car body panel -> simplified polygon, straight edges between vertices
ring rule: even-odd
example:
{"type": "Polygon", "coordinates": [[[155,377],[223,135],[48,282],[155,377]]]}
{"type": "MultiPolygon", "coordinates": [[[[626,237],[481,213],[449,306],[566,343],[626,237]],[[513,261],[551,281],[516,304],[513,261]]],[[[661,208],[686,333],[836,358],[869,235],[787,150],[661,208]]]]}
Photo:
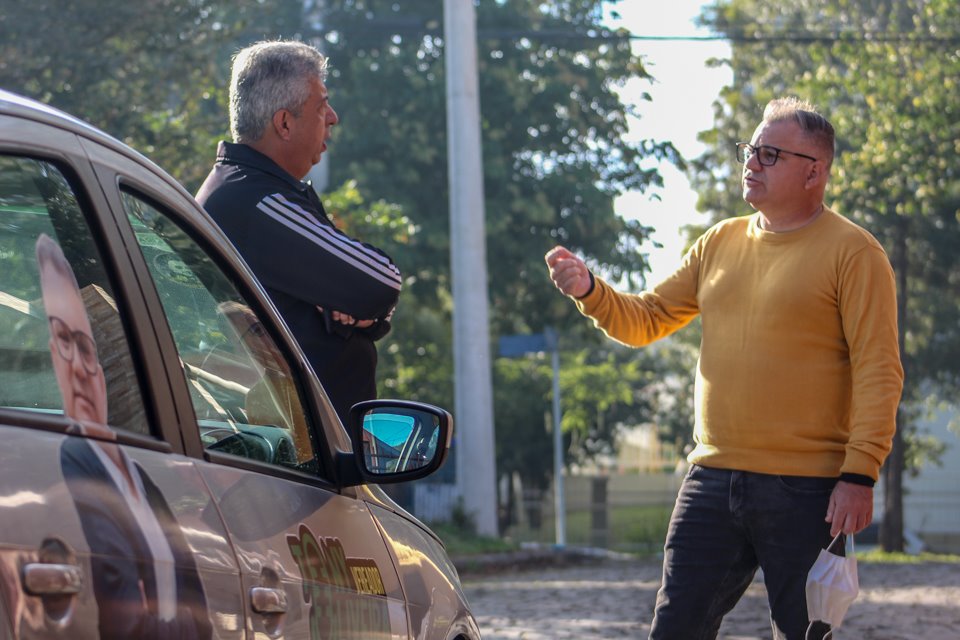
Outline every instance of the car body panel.
{"type": "MultiPolygon", "coordinates": [[[[127,597],[141,598],[139,591],[122,588],[141,571],[122,550],[129,541],[122,514],[109,518],[111,525],[104,525],[103,512],[114,508],[110,502],[98,499],[110,491],[94,478],[80,478],[68,469],[78,458],[91,454],[94,440],[14,427],[0,427],[4,447],[0,451],[0,506],[3,522],[3,541],[0,550],[4,600],[18,637],[94,637],[98,636],[98,606],[95,594],[98,574],[116,576],[110,584],[112,600],[108,603],[116,628],[146,629],[149,621],[120,620],[130,608],[123,599],[127,597]],[[81,583],[80,592],[60,600],[25,594],[12,585],[24,577],[26,569],[44,561],[42,548],[48,539],[61,542],[66,553],[61,561],[78,567],[81,583]],[[92,518],[85,522],[84,512],[92,518]]],[[[191,610],[202,626],[211,625],[217,638],[242,638],[243,605],[240,595],[238,567],[223,525],[215,511],[212,518],[202,516],[210,511],[210,496],[192,461],[182,457],[108,443],[106,447],[121,447],[133,464],[158,490],[169,509],[164,512],[180,533],[181,553],[176,558],[190,558],[176,572],[188,571],[201,580],[203,604],[191,610]]]]}
{"type": "MultiPolygon", "coordinates": [[[[239,561],[245,592],[272,581],[284,590],[289,609],[282,627],[288,637],[320,637],[386,639],[406,636],[407,626],[399,577],[365,503],[297,482],[210,465],[201,465],[202,472],[228,527],[239,561]]],[[[251,632],[264,632],[271,620],[254,615],[251,632]]]]}
{"type": "Polygon", "coordinates": [[[464,613],[469,610],[456,570],[439,541],[423,527],[409,518],[381,505],[371,505],[371,509],[382,529],[384,537],[393,554],[404,589],[412,637],[418,640],[452,637],[462,633],[465,637],[479,637],[479,632],[473,619],[464,613]]]}

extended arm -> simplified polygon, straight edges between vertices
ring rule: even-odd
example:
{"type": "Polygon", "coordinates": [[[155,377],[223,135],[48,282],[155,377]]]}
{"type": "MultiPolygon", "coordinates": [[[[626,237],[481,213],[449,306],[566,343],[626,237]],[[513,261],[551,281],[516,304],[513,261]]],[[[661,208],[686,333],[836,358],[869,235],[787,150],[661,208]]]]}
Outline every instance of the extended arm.
{"type": "Polygon", "coordinates": [[[689,323],[699,312],[697,304],[697,259],[692,253],[688,253],[680,267],[674,274],[652,290],[637,294],[622,293],[615,290],[601,279],[594,276],[582,260],[564,247],[557,246],[545,255],[551,279],[560,291],[575,300],[580,311],[591,319],[610,338],[631,346],[642,346],[666,336],[689,323]]]}

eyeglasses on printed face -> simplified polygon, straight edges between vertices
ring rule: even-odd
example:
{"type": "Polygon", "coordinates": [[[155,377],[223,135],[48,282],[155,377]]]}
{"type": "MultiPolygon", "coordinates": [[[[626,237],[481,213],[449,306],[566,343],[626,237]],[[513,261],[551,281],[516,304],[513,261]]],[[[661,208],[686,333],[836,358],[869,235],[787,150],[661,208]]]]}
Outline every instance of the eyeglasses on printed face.
{"type": "Polygon", "coordinates": [[[73,330],[61,319],[55,316],[49,316],[49,320],[51,333],[58,353],[65,361],[72,362],[78,353],[80,361],[85,371],[92,375],[96,374],[99,363],[96,344],[90,336],[79,330],[73,330]]]}
{"type": "Polygon", "coordinates": [[[782,154],[787,154],[797,156],[814,161],[818,160],[817,158],[804,154],[782,149],[769,145],[761,145],[755,146],[746,142],[740,142],[736,144],[736,155],[738,162],[743,163],[748,162],[750,158],[756,154],[760,164],[767,167],[774,166],[782,154]]]}
{"type": "Polygon", "coordinates": [[[242,341],[248,335],[252,335],[255,337],[261,339],[268,335],[266,329],[259,320],[254,320],[244,331],[241,337],[242,341]]]}

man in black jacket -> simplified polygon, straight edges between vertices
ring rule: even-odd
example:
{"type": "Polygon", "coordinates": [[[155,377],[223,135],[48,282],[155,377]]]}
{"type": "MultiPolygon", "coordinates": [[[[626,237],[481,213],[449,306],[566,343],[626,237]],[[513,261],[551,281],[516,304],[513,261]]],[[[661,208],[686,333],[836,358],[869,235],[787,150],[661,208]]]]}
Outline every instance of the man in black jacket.
{"type": "Polygon", "coordinates": [[[240,51],[234,59],[230,91],[230,120],[234,143],[220,142],[215,166],[198,192],[197,199],[224,230],[259,279],[297,339],[318,376],[342,421],[354,403],[376,397],[375,372],[377,357],[374,342],[387,334],[401,287],[401,274],[390,258],[378,249],[348,236],[333,226],[312,186],[302,180],[319,160],[338,116],[329,102],[325,80],[327,59],[313,47],[294,41],[259,42],[240,51]]]}

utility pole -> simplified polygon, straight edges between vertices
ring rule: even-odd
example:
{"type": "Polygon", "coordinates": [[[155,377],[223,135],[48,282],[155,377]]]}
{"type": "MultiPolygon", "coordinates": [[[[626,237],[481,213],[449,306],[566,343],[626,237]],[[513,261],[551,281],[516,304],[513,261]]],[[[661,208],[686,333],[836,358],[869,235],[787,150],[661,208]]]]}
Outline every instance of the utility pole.
{"type": "Polygon", "coordinates": [[[533,353],[550,352],[553,373],[552,394],[552,423],[553,445],[555,522],[556,548],[566,547],[566,531],[565,494],[563,472],[563,439],[561,429],[562,420],[561,407],[559,335],[554,328],[547,326],[542,334],[524,334],[500,336],[499,355],[503,357],[515,357],[533,353]]]}
{"type": "Polygon", "coordinates": [[[562,419],[559,373],[560,375],[559,341],[557,332],[551,327],[547,327],[544,333],[546,344],[551,353],[551,358],[553,375],[552,382],[553,451],[554,457],[554,489],[556,541],[556,546],[563,549],[566,545],[566,530],[565,493],[563,471],[563,442],[561,428],[562,419]]]}
{"type": "Polygon", "coordinates": [[[446,82],[452,285],[454,306],[453,319],[457,483],[467,512],[474,520],[479,534],[497,536],[495,459],[492,386],[489,334],[485,228],[485,211],[481,146],[475,10],[472,0],[444,0],[444,41],[446,82]]]}

